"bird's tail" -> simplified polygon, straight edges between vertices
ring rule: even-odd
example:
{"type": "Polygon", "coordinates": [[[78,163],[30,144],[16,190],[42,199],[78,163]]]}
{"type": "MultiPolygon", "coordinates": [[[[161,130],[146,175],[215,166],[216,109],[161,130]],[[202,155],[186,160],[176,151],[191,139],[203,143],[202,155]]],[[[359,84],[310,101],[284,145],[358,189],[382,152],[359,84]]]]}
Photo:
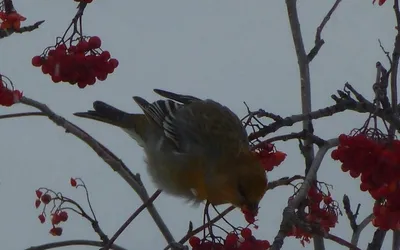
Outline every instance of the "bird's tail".
{"type": "Polygon", "coordinates": [[[86,112],[78,112],[73,114],[76,116],[86,118],[102,122],[119,127],[129,134],[132,138],[136,140],[140,146],[143,146],[146,134],[145,135],[148,121],[144,114],[130,114],[101,101],[95,101],[93,104],[93,109],[86,112]]]}

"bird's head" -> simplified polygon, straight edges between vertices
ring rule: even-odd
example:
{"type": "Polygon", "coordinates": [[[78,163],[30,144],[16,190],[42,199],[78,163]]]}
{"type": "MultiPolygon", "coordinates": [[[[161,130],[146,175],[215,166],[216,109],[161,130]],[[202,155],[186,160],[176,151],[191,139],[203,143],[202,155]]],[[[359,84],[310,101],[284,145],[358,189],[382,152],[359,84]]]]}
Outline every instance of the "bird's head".
{"type": "MultiPolygon", "coordinates": [[[[249,211],[253,214],[257,214],[259,204],[267,189],[267,179],[266,172],[257,158],[249,152],[250,154],[235,159],[235,160],[229,168],[226,177],[219,183],[223,183],[220,190],[214,194],[216,195],[224,197],[224,202],[219,203],[230,203],[239,208],[249,211]]],[[[212,198],[209,202],[213,203],[212,198]]],[[[210,198],[214,195],[210,194],[210,198]]]]}

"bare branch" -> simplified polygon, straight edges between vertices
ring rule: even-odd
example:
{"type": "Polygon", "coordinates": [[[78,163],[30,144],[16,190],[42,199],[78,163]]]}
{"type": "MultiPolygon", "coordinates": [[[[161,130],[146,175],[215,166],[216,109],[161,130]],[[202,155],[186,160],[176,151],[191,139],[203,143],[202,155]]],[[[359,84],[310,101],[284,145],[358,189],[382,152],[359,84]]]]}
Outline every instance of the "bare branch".
{"type": "MultiPolygon", "coordinates": [[[[392,108],[395,114],[399,113],[398,112],[397,107],[398,102],[397,97],[397,85],[398,69],[399,65],[400,47],[400,33],[398,29],[395,39],[394,47],[392,55],[391,72],[390,86],[391,88],[391,96],[392,108]]],[[[400,15],[399,2],[398,0],[394,0],[394,6],[393,6],[396,18],[397,26],[398,27],[400,27],[400,15]]],[[[389,130],[391,138],[392,137],[393,137],[395,133],[395,129],[393,125],[391,125],[389,130]]]]}
{"type": "Polygon", "coordinates": [[[380,250],[383,244],[383,242],[385,238],[387,231],[382,230],[378,228],[375,232],[373,238],[372,242],[368,244],[367,250],[380,250]]]}
{"type": "Polygon", "coordinates": [[[358,226],[356,222],[356,221],[360,206],[360,204],[358,204],[356,211],[356,213],[353,213],[352,209],[351,211],[351,206],[349,197],[346,195],[344,195],[343,198],[344,209],[349,220],[351,228],[352,228],[353,232],[354,232],[357,230],[358,226]]]}
{"type": "Polygon", "coordinates": [[[146,207],[150,204],[161,194],[161,190],[157,190],[153,195],[136,210],[128,219],[118,230],[109,241],[105,247],[104,246],[103,250],[107,250],[111,248],[111,247],[115,241],[120,235],[129,225],[146,207]]]}
{"type": "MultiPolygon", "coordinates": [[[[301,98],[302,114],[307,114],[312,111],[311,100],[311,84],[309,68],[308,59],[306,54],[297,11],[296,0],[286,0],[287,11],[293,40],[299,67],[300,79],[301,98]]],[[[314,155],[313,143],[310,139],[306,139],[304,145],[304,153],[306,169],[306,174],[312,163],[314,155]]],[[[313,127],[311,119],[308,118],[302,121],[303,125],[303,130],[307,130],[308,132],[313,133],[313,127]]]]}
{"type": "MultiPolygon", "coordinates": [[[[105,244],[104,243],[99,241],[83,240],[70,240],[66,241],[63,241],[59,242],[49,243],[37,246],[33,246],[26,249],[24,250],[43,250],[59,248],[69,246],[88,246],[101,247],[105,244]]],[[[126,250],[126,249],[122,247],[115,244],[114,243],[111,247],[112,250],[126,250]]]]}
{"type": "Polygon", "coordinates": [[[284,186],[291,184],[293,181],[298,180],[303,180],[306,178],[303,176],[299,175],[295,175],[295,176],[288,178],[290,177],[284,177],[279,179],[275,181],[272,181],[268,183],[268,190],[271,190],[279,186],[284,186]]]}
{"type": "Polygon", "coordinates": [[[264,145],[264,143],[271,143],[277,141],[285,141],[293,139],[305,139],[309,138],[313,141],[312,142],[319,146],[323,146],[325,144],[325,140],[311,133],[306,130],[303,130],[303,131],[295,133],[295,132],[288,134],[277,136],[270,138],[260,143],[252,148],[252,149],[256,149],[259,144],[264,145]]]}
{"type": "Polygon", "coordinates": [[[375,215],[371,214],[365,218],[357,227],[357,230],[353,232],[352,238],[351,239],[351,243],[356,246],[358,245],[359,238],[361,234],[361,233],[372,220],[375,217],[373,216],[375,215]]]}
{"type": "Polygon", "coordinates": [[[12,29],[0,29],[0,39],[3,38],[7,37],[13,34],[14,33],[21,33],[30,32],[38,28],[39,28],[40,25],[46,21],[43,20],[41,21],[39,21],[32,25],[28,26],[22,27],[18,30],[12,29]]]}
{"type": "MultiPolygon", "coordinates": [[[[339,99],[337,104],[305,114],[299,114],[286,117],[279,121],[274,122],[249,135],[249,140],[252,140],[263,137],[271,133],[275,132],[282,127],[286,127],[294,125],[296,123],[303,121],[307,119],[319,119],[325,117],[329,117],[334,114],[342,112],[348,110],[352,110],[360,113],[375,112],[375,107],[371,102],[362,103],[351,99],[345,100],[339,99]]],[[[395,122],[396,127],[400,129],[400,120],[397,118],[392,116],[383,110],[380,110],[378,115],[389,122],[395,122]]]]}
{"type": "Polygon", "coordinates": [[[320,49],[321,49],[325,42],[321,37],[321,34],[325,26],[330,19],[332,15],[338,6],[341,1],[342,0],[336,0],[334,4],[327,14],[326,15],[319,26],[318,26],[315,38],[315,44],[313,48],[310,51],[307,56],[308,60],[308,62],[311,62],[315,57],[318,53],[320,49]]]}
{"type": "Polygon", "coordinates": [[[392,60],[390,56],[389,51],[386,50],[383,45],[380,39],[378,39],[378,42],[380,47],[382,51],[386,56],[390,64],[392,64],[392,60]]]}
{"type": "Polygon", "coordinates": [[[30,116],[47,116],[47,115],[41,112],[25,112],[21,113],[16,113],[12,114],[0,115],[0,119],[14,118],[30,116]]]}
{"type": "Polygon", "coordinates": [[[361,249],[349,242],[339,237],[332,234],[327,234],[324,238],[331,240],[339,244],[340,245],[347,247],[351,250],[361,250],[361,249]]]}
{"type": "MultiPolygon", "coordinates": [[[[57,125],[65,128],[67,132],[72,134],[84,142],[96,152],[100,158],[104,160],[107,164],[123,178],[139,196],[145,203],[149,198],[147,191],[140,179],[140,175],[134,175],[124,163],[115,155],[103,145],[77,126],[52,111],[48,106],[27,97],[22,97],[20,102],[26,105],[34,107],[38,109],[47,115],[47,117],[57,125]]],[[[174,242],[174,238],[167,227],[153,204],[149,204],[147,208],[154,221],[165,238],[168,243],[174,242]]]]}

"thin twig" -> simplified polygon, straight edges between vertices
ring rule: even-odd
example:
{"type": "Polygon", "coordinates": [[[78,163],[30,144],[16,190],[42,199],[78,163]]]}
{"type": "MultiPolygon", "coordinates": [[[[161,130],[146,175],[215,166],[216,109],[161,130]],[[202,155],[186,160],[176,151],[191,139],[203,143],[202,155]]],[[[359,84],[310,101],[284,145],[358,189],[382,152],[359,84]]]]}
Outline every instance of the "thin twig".
{"type": "Polygon", "coordinates": [[[275,181],[272,181],[268,183],[268,190],[271,190],[279,186],[284,186],[291,184],[293,181],[298,180],[303,180],[306,178],[303,176],[299,175],[295,175],[295,176],[288,178],[290,177],[284,177],[279,179],[275,181]]]}
{"type": "MultiPolygon", "coordinates": [[[[43,250],[59,248],[69,246],[89,246],[100,247],[104,246],[104,243],[99,241],[83,240],[66,240],[68,241],[64,241],[49,243],[36,246],[32,246],[24,250],[43,250]]],[[[111,247],[112,250],[128,250],[124,248],[115,244],[114,243],[111,247]]]]}
{"type": "Polygon", "coordinates": [[[378,39],[378,42],[380,47],[382,51],[386,56],[390,64],[392,65],[392,59],[391,59],[389,51],[386,50],[383,45],[380,39],[378,39]]]}
{"type": "Polygon", "coordinates": [[[308,60],[308,62],[311,62],[315,57],[318,53],[320,49],[321,49],[325,42],[321,37],[321,34],[325,26],[330,19],[332,15],[338,6],[341,1],[342,0],[336,0],[334,4],[327,14],[326,15],[319,26],[318,26],[315,38],[315,44],[313,48],[310,51],[307,56],[308,60]]]}
{"type": "Polygon", "coordinates": [[[332,234],[327,234],[324,238],[331,240],[343,246],[347,247],[351,250],[361,250],[361,249],[349,242],[339,237],[332,234]]]}
{"type": "Polygon", "coordinates": [[[21,27],[21,28],[17,30],[10,28],[12,29],[0,29],[0,39],[3,38],[7,37],[13,34],[14,33],[21,33],[30,32],[37,29],[41,24],[45,22],[44,20],[40,21],[39,21],[34,24],[29,26],[21,27]]]}
{"type": "Polygon", "coordinates": [[[21,117],[34,116],[48,116],[42,112],[24,112],[22,113],[16,113],[12,114],[0,115],[0,119],[15,118],[21,117]]]}
{"type": "Polygon", "coordinates": [[[103,249],[104,250],[108,250],[112,246],[115,241],[120,235],[129,225],[146,207],[150,204],[161,194],[161,190],[157,190],[153,195],[136,210],[126,221],[117,231],[112,237],[107,244],[103,249]]]}
{"type": "Polygon", "coordinates": [[[321,138],[315,135],[310,133],[306,130],[302,130],[304,131],[290,133],[290,134],[281,135],[270,138],[265,140],[251,148],[253,149],[253,150],[258,148],[258,145],[265,145],[265,143],[271,143],[277,141],[285,141],[293,139],[306,139],[310,137],[310,138],[312,141],[314,143],[319,146],[325,145],[324,144],[325,142],[326,141],[321,138]]]}

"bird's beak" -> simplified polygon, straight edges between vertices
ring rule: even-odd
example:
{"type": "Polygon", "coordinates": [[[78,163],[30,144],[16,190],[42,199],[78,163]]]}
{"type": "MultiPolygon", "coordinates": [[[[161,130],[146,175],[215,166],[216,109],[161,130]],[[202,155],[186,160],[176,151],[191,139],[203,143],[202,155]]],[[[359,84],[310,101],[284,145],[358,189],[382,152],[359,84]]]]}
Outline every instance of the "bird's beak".
{"type": "Polygon", "coordinates": [[[248,213],[254,216],[257,216],[259,207],[257,202],[257,204],[245,204],[241,206],[241,210],[245,213],[248,213]]]}

